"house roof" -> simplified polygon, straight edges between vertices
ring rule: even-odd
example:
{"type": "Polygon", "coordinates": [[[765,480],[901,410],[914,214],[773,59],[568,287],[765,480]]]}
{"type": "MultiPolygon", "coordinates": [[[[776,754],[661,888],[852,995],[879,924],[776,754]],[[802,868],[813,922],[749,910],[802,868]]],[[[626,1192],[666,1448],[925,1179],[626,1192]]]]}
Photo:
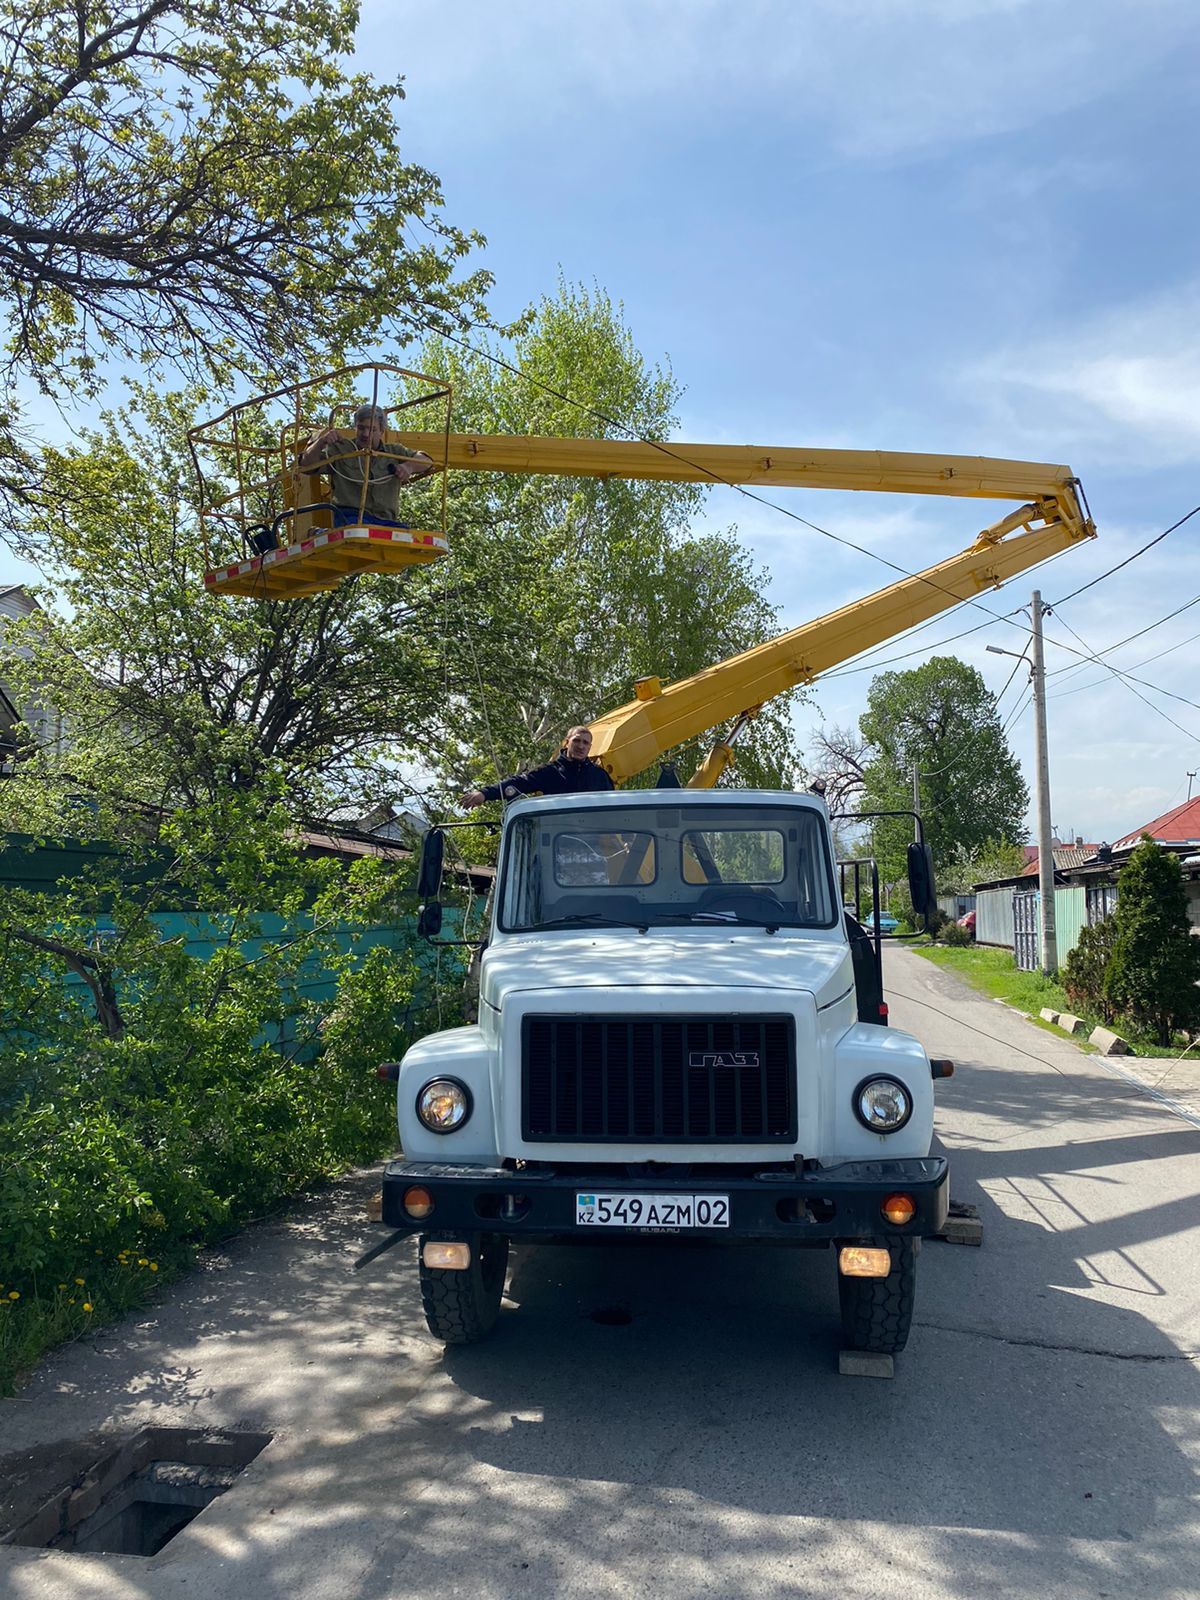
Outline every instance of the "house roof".
{"type": "Polygon", "coordinates": [[[1144,832],[1157,842],[1166,845],[1189,845],[1200,846],[1200,794],[1126,835],[1112,845],[1115,852],[1134,849],[1144,832]]]}
{"type": "MultiPolygon", "coordinates": [[[[1095,857],[1098,848],[1097,844],[1082,843],[1068,846],[1054,846],[1052,852],[1055,871],[1074,870],[1095,857]]],[[[1039,871],[1039,857],[1037,847],[1027,847],[1033,850],[1032,859],[1027,862],[1023,876],[1036,877],[1039,871]]]]}

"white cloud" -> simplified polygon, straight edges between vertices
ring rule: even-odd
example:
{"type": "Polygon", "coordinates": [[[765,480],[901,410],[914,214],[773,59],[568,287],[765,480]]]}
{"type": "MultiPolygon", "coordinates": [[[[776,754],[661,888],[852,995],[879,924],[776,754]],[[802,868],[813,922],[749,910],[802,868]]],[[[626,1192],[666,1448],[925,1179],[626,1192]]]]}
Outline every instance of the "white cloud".
{"type": "Polygon", "coordinates": [[[991,354],[962,375],[961,383],[1000,413],[1009,438],[1058,438],[1087,454],[1134,467],[1186,463],[1200,459],[1200,280],[1191,280],[1172,289],[1119,306],[1065,328],[1060,322],[1053,336],[991,354]]]}
{"type": "Polygon", "coordinates": [[[482,126],[540,126],[600,114],[627,114],[637,106],[694,122],[719,121],[738,106],[815,130],[829,152],[845,160],[886,161],[1031,126],[1097,101],[1185,44],[1196,14],[1183,0],[1074,0],[1049,6],[1042,0],[795,0],[577,0],[569,9],[549,0],[509,0],[500,17],[488,0],[463,0],[438,8],[404,9],[414,26],[396,28],[396,0],[367,0],[359,53],[381,72],[393,54],[425,118],[472,85],[480,114],[458,121],[463,134],[475,140],[482,126]]]}

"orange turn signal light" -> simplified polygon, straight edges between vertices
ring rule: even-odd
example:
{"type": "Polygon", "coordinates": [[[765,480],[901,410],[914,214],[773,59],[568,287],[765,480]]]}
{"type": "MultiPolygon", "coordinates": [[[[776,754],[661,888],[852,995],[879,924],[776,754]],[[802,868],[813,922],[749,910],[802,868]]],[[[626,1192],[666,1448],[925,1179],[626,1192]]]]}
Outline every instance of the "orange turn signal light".
{"type": "Polygon", "coordinates": [[[882,1215],[895,1226],[902,1226],[911,1221],[916,1212],[916,1204],[911,1196],[903,1193],[895,1193],[888,1196],[881,1205],[882,1215]]]}
{"type": "Polygon", "coordinates": [[[468,1243],[455,1241],[426,1241],[423,1250],[423,1262],[426,1268],[441,1270],[464,1270],[471,1265],[471,1250],[468,1243]]]}
{"type": "Polygon", "coordinates": [[[416,1220],[421,1220],[429,1216],[434,1209],[434,1199],[427,1189],[419,1186],[413,1186],[405,1190],[403,1197],[403,1206],[408,1215],[416,1220]]]}
{"type": "Polygon", "coordinates": [[[859,1246],[844,1246],[839,1250],[838,1267],[841,1275],[849,1277],[886,1278],[891,1270],[890,1252],[883,1248],[859,1246]]]}

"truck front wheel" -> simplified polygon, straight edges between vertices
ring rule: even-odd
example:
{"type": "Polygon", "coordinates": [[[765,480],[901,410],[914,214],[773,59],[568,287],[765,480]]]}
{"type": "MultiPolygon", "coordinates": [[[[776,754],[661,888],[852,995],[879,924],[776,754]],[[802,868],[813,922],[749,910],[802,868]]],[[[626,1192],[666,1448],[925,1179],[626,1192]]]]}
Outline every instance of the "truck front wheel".
{"type": "Polygon", "coordinates": [[[886,1278],[838,1277],[841,1316],[845,1347],[857,1351],[894,1354],[904,1350],[911,1324],[915,1299],[915,1240],[894,1238],[870,1242],[888,1247],[891,1257],[891,1269],[886,1278]]]}
{"type": "Polygon", "coordinates": [[[471,1248],[471,1263],[466,1269],[450,1270],[425,1267],[424,1247],[430,1235],[419,1238],[418,1258],[423,1307],[428,1328],[434,1336],[449,1345],[468,1345],[484,1339],[492,1330],[497,1320],[507,1272],[509,1241],[506,1235],[478,1233],[458,1237],[471,1248]]]}

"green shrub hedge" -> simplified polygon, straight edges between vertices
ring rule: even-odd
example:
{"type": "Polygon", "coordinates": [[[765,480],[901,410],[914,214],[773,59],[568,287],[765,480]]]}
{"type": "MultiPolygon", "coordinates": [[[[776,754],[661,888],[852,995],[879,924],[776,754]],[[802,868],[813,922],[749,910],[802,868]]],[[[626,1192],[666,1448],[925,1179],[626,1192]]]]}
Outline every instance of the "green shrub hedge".
{"type": "Polygon", "coordinates": [[[205,848],[194,819],[180,830],[172,867],[152,888],[129,891],[109,867],[61,894],[8,893],[0,918],[0,1386],[50,1344],[136,1302],[151,1284],[185,1264],[195,1250],[349,1165],[375,1159],[395,1141],[394,1097],[370,1070],[380,1060],[398,1055],[421,1025],[422,973],[412,952],[377,945],[364,952],[344,936],[348,922],[361,928],[410,906],[409,873],[368,860],[347,871],[334,861],[301,861],[284,837],[259,827],[250,846],[205,848]],[[224,941],[202,959],[180,938],[165,938],[154,913],[182,894],[226,928],[224,941]],[[289,920],[287,936],[264,940],[258,916],[264,904],[289,920]],[[315,999],[303,978],[315,968],[324,974],[326,998],[315,999]]]}

